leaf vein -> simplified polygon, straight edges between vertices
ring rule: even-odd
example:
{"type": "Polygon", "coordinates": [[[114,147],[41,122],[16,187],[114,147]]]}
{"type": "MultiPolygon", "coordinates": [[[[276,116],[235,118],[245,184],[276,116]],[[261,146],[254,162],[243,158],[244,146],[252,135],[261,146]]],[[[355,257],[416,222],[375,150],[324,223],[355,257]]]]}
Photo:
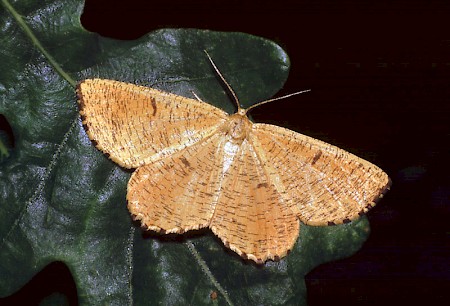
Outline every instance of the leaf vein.
{"type": "Polygon", "coordinates": [[[75,88],[76,82],[70,75],[68,75],[58,63],[44,47],[26,23],[22,17],[7,0],[2,0],[3,4],[17,22],[22,29],[36,47],[44,56],[60,75],[69,83],[75,88]]]}
{"type": "Polygon", "coordinates": [[[1,249],[5,243],[22,218],[30,204],[36,200],[44,188],[47,181],[58,159],[61,154],[62,150],[65,146],[69,137],[74,130],[75,126],[77,126],[78,121],[80,117],[77,116],[66,133],[65,133],[63,138],[54,154],[53,154],[49,164],[46,168],[46,171],[40,181],[35,191],[31,197],[27,200],[25,205],[7,233],[3,238],[0,244],[1,249]]]}
{"type": "Polygon", "coordinates": [[[187,243],[187,247],[194,257],[202,270],[217,289],[223,296],[228,304],[228,305],[232,306],[233,304],[227,292],[220,284],[214,276],[204,260],[203,260],[192,242],[188,241],[187,243]]]}

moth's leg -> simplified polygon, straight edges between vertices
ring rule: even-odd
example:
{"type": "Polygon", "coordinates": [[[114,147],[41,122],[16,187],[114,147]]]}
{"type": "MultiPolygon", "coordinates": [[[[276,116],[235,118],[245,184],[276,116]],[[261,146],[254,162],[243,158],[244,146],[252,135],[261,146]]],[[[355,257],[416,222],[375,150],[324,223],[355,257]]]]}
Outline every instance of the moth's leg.
{"type": "Polygon", "coordinates": [[[199,98],[197,94],[193,91],[190,92],[195,96],[195,97],[198,101],[203,102],[205,102],[199,98]]]}

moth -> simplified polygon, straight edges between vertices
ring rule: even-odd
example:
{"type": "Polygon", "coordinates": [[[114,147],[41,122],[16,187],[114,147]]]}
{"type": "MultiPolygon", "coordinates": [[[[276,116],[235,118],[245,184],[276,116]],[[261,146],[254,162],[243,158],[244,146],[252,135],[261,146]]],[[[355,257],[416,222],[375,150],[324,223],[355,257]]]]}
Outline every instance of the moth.
{"type": "Polygon", "coordinates": [[[199,99],[189,98],[146,87],[105,79],[85,79],[76,86],[82,122],[89,137],[95,146],[121,167],[135,169],[128,183],[127,190],[128,208],[134,219],[139,220],[145,229],[163,233],[183,233],[194,229],[208,228],[223,241],[224,245],[243,257],[259,263],[284,257],[293,247],[299,235],[300,224],[323,226],[350,222],[368,211],[390,186],[389,176],[375,165],[337,147],[279,126],[251,122],[247,116],[248,111],[256,106],[286,97],[276,98],[258,103],[246,109],[242,108],[236,95],[208,54],[207,55],[213,67],[233,96],[237,107],[236,113],[230,114],[199,99]]]}

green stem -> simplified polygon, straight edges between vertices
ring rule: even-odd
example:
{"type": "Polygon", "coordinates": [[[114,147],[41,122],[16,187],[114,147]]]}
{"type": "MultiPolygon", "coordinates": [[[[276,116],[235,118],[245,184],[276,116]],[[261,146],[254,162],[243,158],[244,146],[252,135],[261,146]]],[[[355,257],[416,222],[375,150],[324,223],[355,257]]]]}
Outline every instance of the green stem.
{"type": "Polygon", "coordinates": [[[0,157],[4,156],[7,157],[9,156],[8,150],[6,146],[4,144],[1,138],[0,139],[0,157]]]}
{"type": "Polygon", "coordinates": [[[53,57],[47,51],[40,42],[26,23],[22,17],[7,0],[1,0],[3,4],[13,17],[18,23],[24,31],[26,35],[30,38],[32,42],[42,54],[46,57],[49,62],[60,75],[65,79],[74,87],[76,86],[76,81],[72,77],[67,74],[53,57]]]}

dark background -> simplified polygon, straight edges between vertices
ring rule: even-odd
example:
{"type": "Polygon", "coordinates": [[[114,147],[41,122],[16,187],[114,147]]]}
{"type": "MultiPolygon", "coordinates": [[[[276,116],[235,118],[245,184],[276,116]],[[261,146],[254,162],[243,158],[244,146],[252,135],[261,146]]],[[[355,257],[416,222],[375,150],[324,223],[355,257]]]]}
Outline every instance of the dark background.
{"type": "MultiPolygon", "coordinates": [[[[280,95],[308,88],[312,89],[311,93],[259,107],[251,112],[255,121],[281,125],[337,145],[377,164],[389,174],[393,181],[392,189],[368,215],[372,229],[371,236],[360,251],[350,258],[320,266],[308,274],[306,279],[309,305],[421,305],[446,305],[450,296],[450,196],[449,155],[450,129],[450,4],[446,1],[325,1],[173,0],[169,2],[136,0],[92,0],[87,2],[82,22],[86,29],[115,39],[135,39],[155,29],[173,27],[245,32],[273,40],[282,46],[290,56],[292,66],[289,79],[280,95]]],[[[67,295],[72,305],[77,305],[76,288],[66,267],[59,262],[50,265],[15,295],[0,303],[37,303],[44,297],[56,291],[67,295]]]]}

